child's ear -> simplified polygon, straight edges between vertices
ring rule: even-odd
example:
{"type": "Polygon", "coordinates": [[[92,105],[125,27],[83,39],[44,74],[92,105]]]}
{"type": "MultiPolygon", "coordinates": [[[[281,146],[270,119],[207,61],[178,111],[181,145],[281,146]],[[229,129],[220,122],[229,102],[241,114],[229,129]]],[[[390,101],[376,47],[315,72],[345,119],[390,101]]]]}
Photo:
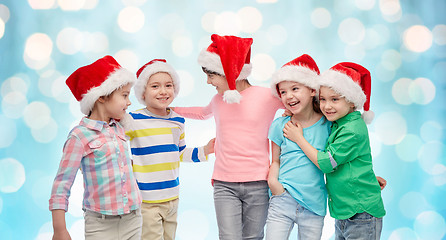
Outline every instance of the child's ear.
{"type": "Polygon", "coordinates": [[[102,97],[99,97],[97,101],[101,102],[99,103],[104,103],[106,101],[105,96],[100,96],[102,97]]]}
{"type": "Polygon", "coordinates": [[[311,93],[312,98],[313,97],[316,96],[316,90],[315,89],[311,89],[310,87],[311,93]]]}

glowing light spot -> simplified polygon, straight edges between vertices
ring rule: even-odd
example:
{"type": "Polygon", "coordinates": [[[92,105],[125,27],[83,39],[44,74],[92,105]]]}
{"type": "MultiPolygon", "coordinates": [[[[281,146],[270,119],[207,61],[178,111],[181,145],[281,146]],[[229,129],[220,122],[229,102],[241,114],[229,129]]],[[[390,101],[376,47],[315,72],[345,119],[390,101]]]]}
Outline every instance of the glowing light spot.
{"type": "Polygon", "coordinates": [[[87,0],[89,1],[85,1],[84,6],[83,4],[82,9],[91,10],[95,8],[96,8],[97,5],[99,0],[87,0]]]}
{"type": "Polygon", "coordinates": [[[364,47],[361,45],[346,45],[344,52],[344,54],[347,58],[350,61],[355,62],[359,62],[364,58],[366,53],[364,47]]]}
{"type": "Polygon", "coordinates": [[[193,49],[193,45],[194,47],[192,40],[188,37],[183,36],[181,37],[175,37],[172,43],[172,50],[174,54],[178,56],[183,57],[189,56],[192,53],[193,49]]]}
{"type": "Polygon", "coordinates": [[[0,21],[0,39],[4,36],[5,26],[5,24],[3,20],[1,18],[0,21]]]}
{"type": "Polygon", "coordinates": [[[252,73],[252,77],[257,81],[261,82],[266,81],[270,79],[276,68],[276,66],[275,62],[271,56],[266,54],[256,54],[251,60],[253,67],[252,73]]]}
{"type": "Polygon", "coordinates": [[[409,105],[413,103],[412,99],[409,94],[409,88],[412,83],[412,80],[407,78],[401,78],[396,81],[395,82],[392,87],[392,95],[396,102],[403,105],[409,105]]]}
{"type": "Polygon", "coordinates": [[[377,135],[373,132],[369,132],[369,136],[371,149],[371,153],[373,158],[377,157],[381,154],[382,144],[377,135]]]}
{"type": "Polygon", "coordinates": [[[188,96],[193,92],[194,88],[194,77],[187,71],[182,70],[178,70],[177,72],[181,81],[180,89],[179,93],[177,97],[184,97],[188,96]]]}
{"type": "Polygon", "coordinates": [[[140,6],[144,5],[147,0],[122,0],[123,4],[127,6],[140,6]]]}
{"type": "Polygon", "coordinates": [[[65,28],[57,34],[56,44],[58,48],[62,53],[71,55],[76,53],[80,51],[82,49],[84,40],[82,34],[78,29],[69,27],[70,28],[65,28]]]}
{"type": "Polygon", "coordinates": [[[96,32],[92,33],[84,32],[83,37],[84,41],[83,43],[83,47],[82,51],[85,52],[90,52],[99,53],[108,51],[109,43],[107,36],[103,33],[101,32],[96,32]]]}
{"type": "Polygon", "coordinates": [[[81,9],[85,4],[86,0],[57,0],[58,3],[61,9],[65,11],[77,11],[81,9]]]}
{"type": "Polygon", "coordinates": [[[421,146],[420,150],[418,151],[418,155],[419,163],[422,169],[427,173],[431,175],[435,175],[437,172],[436,165],[439,164],[442,159],[446,159],[445,152],[445,146],[442,142],[436,141],[430,141],[421,146]]]}
{"type": "Polygon", "coordinates": [[[380,115],[376,118],[375,125],[375,131],[378,137],[382,142],[383,144],[388,145],[394,145],[402,141],[405,136],[407,132],[407,126],[406,121],[399,113],[395,112],[385,112],[380,115]]]}
{"type": "Polygon", "coordinates": [[[121,29],[126,32],[133,33],[137,32],[142,29],[143,25],[144,27],[145,18],[144,14],[139,8],[135,7],[127,7],[120,11],[120,12],[118,16],[118,24],[121,29]]]}
{"type": "Polygon", "coordinates": [[[36,33],[32,35],[26,40],[25,47],[25,55],[29,57],[30,59],[38,61],[42,61],[47,59],[51,56],[53,44],[52,40],[45,34],[41,33],[36,33]]]}
{"type": "Polygon", "coordinates": [[[32,129],[40,129],[44,127],[50,122],[51,118],[50,116],[51,112],[50,108],[44,103],[42,102],[34,101],[36,102],[32,102],[27,106],[26,107],[24,113],[24,119],[26,124],[32,129]]]}
{"type": "Polygon", "coordinates": [[[446,230],[446,224],[444,219],[442,215],[437,212],[433,211],[427,211],[420,214],[416,219],[414,223],[414,229],[416,233],[419,237],[419,239],[441,239],[445,236],[446,230]]]}
{"type": "Polygon", "coordinates": [[[53,97],[51,89],[54,82],[54,81],[62,76],[59,72],[52,70],[47,70],[49,71],[44,71],[40,76],[38,83],[38,87],[41,93],[46,96],[51,97],[53,97]]]}
{"type": "Polygon", "coordinates": [[[380,63],[376,66],[375,71],[375,75],[376,79],[377,79],[383,82],[388,82],[392,80],[395,76],[395,71],[393,70],[389,70],[385,68],[382,64],[383,63],[380,63]]]}
{"type": "Polygon", "coordinates": [[[39,9],[41,10],[46,9],[50,9],[54,7],[55,7],[55,0],[28,0],[28,2],[31,8],[34,9],[38,10],[39,9]]]}
{"type": "Polygon", "coordinates": [[[159,22],[159,28],[158,26],[159,31],[163,37],[164,38],[168,40],[171,40],[178,35],[182,33],[181,32],[184,28],[184,22],[182,18],[177,14],[168,14],[161,18],[159,22]]]}
{"type": "Polygon", "coordinates": [[[25,181],[26,176],[25,175],[25,171],[24,167],[21,162],[20,162],[15,159],[11,158],[0,159],[0,192],[6,193],[10,193],[17,192],[23,185],[25,181]]]}
{"type": "Polygon", "coordinates": [[[443,134],[442,134],[444,130],[441,124],[435,121],[430,121],[423,123],[423,124],[420,129],[420,135],[422,139],[426,142],[431,141],[441,141],[443,134]]]}
{"type": "Polygon", "coordinates": [[[357,44],[361,42],[364,38],[365,34],[365,30],[364,26],[360,20],[353,18],[347,18],[341,22],[338,28],[338,34],[340,38],[344,43],[351,44],[357,44]]]}
{"type": "Polygon", "coordinates": [[[2,4],[0,4],[0,20],[4,21],[3,22],[3,23],[7,23],[10,17],[10,12],[8,7],[2,4]]]}
{"type": "Polygon", "coordinates": [[[327,9],[323,8],[317,8],[313,10],[311,14],[311,21],[313,25],[317,28],[325,28],[329,26],[331,22],[331,15],[329,11],[327,9]]]}
{"type": "Polygon", "coordinates": [[[9,118],[5,117],[2,115],[0,115],[0,136],[2,136],[0,139],[0,148],[4,148],[8,147],[13,143],[16,138],[17,130],[15,122],[9,118]]]}
{"type": "Polygon", "coordinates": [[[424,196],[421,193],[417,192],[409,192],[407,193],[401,197],[399,204],[400,212],[405,216],[410,219],[415,219],[419,214],[423,212],[424,209],[430,208],[430,207],[424,196]]]}
{"type": "Polygon", "coordinates": [[[441,25],[437,25],[433,28],[432,33],[434,38],[434,42],[439,45],[446,45],[446,25],[445,25],[439,24],[441,25]]]}
{"type": "Polygon", "coordinates": [[[23,114],[23,112],[28,103],[26,97],[20,92],[11,92],[5,96],[2,100],[2,104],[1,102],[3,112],[7,117],[15,119],[20,118],[23,114]]]}
{"type": "Polygon", "coordinates": [[[424,78],[416,78],[409,87],[408,91],[411,98],[413,102],[414,102],[421,105],[425,105],[429,103],[435,98],[436,92],[436,88],[434,84],[428,79],[424,78]]]}
{"type": "Polygon", "coordinates": [[[206,15],[205,13],[201,19],[201,25],[204,30],[210,33],[216,32],[215,31],[214,27],[215,23],[215,20],[218,14],[215,12],[207,12],[206,15]]]}
{"type": "Polygon", "coordinates": [[[432,34],[428,28],[424,26],[420,25],[416,25],[409,28],[404,32],[403,37],[403,42],[407,49],[414,52],[423,52],[429,49],[432,45],[433,38],[432,34]]]}
{"type": "Polygon", "coordinates": [[[58,78],[54,80],[52,85],[51,88],[52,96],[58,101],[64,103],[68,103],[70,99],[71,93],[68,87],[66,86],[65,81],[67,78],[67,76],[59,76],[58,78]]]}
{"type": "Polygon", "coordinates": [[[18,76],[14,76],[7,79],[2,83],[1,90],[1,96],[5,96],[11,92],[19,92],[23,94],[24,95],[26,95],[29,87],[27,82],[22,78],[18,76]]]}
{"type": "Polygon", "coordinates": [[[408,228],[399,228],[395,230],[390,234],[389,239],[396,240],[417,240],[419,239],[417,235],[412,229],[408,228]]]}
{"type": "MultiPolygon", "coordinates": [[[[35,179],[34,179],[28,175],[28,178],[29,182],[32,182],[32,186],[30,195],[31,195],[34,204],[43,210],[47,210],[48,208],[48,192],[44,191],[42,191],[41,186],[52,186],[53,180],[54,180],[54,176],[41,176],[35,179]]],[[[71,201],[70,204],[71,206],[71,201]]]]}
{"type": "Polygon", "coordinates": [[[271,44],[276,45],[280,45],[284,44],[287,39],[288,36],[287,31],[282,25],[274,25],[270,27],[269,27],[267,31],[267,38],[271,44]]]}
{"type": "Polygon", "coordinates": [[[214,29],[215,29],[217,34],[222,35],[238,35],[243,27],[243,24],[238,17],[236,13],[227,11],[218,14],[215,20],[215,24],[214,29]]]}
{"type": "Polygon", "coordinates": [[[397,13],[401,11],[401,7],[399,1],[400,0],[380,0],[379,7],[380,5],[380,9],[383,15],[394,15],[399,14],[397,13]]]}
{"type": "Polygon", "coordinates": [[[262,4],[263,3],[275,3],[279,0],[257,0],[255,1],[262,4]]]}
{"type": "Polygon", "coordinates": [[[261,27],[262,23],[262,15],[260,11],[256,8],[252,7],[244,7],[237,12],[237,16],[240,21],[241,21],[242,25],[241,31],[248,33],[253,33],[255,32],[261,27]]]}
{"type": "Polygon", "coordinates": [[[55,139],[57,135],[58,130],[58,126],[54,119],[50,118],[49,117],[48,123],[43,126],[39,128],[33,128],[31,129],[31,133],[33,137],[37,142],[44,143],[48,143],[55,139]]]}
{"type": "Polygon", "coordinates": [[[389,49],[391,50],[387,50],[383,53],[381,58],[382,64],[384,67],[390,70],[396,70],[401,66],[402,62],[401,56],[399,52],[393,49],[389,49]]]}
{"type": "Polygon", "coordinates": [[[125,49],[118,51],[114,56],[116,60],[120,63],[121,66],[133,72],[135,72],[139,69],[142,64],[140,66],[138,56],[133,51],[125,49]]]}
{"type": "Polygon", "coordinates": [[[356,0],[354,1],[357,8],[363,10],[369,10],[373,9],[373,8],[375,5],[375,0],[356,0]]]}
{"type": "Polygon", "coordinates": [[[421,147],[423,143],[421,139],[416,135],[411,134],[407,134],[401,142],[396,145],[395,149],[398,156],[401,160],[408,162],[413,162],[417,160],[417,155],[413,153],[418,152],[421,147]]]}
{"type": "Polygon", "coordinates": [[[205,214],[198,210],[187,210],[180,214],[179,213],[178,221],[184,224],[178,225],[177,234],[180,239],[188,239],[205,240],[209,232],[209,221],[205,214]],[[194,228],[196,222],[200,222],[200,231],[196,231],[194,228]]]}

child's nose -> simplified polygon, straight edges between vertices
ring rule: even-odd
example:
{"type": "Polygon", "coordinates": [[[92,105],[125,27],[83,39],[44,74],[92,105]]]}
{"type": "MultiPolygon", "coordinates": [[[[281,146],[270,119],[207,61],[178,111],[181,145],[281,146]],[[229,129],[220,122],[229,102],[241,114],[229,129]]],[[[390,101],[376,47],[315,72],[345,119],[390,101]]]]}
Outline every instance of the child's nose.
{"type": "Polygon", "coordinates": [[[212,83],[209,77],[207,79],[207,84],[211,84],[212,83]]]}

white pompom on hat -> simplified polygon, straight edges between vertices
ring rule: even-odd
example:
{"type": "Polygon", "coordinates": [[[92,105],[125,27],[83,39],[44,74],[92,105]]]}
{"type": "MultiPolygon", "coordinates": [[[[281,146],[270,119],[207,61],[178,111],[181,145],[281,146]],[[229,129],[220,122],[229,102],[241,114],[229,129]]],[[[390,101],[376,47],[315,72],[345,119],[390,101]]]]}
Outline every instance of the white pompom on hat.
{"type": "Polygon", "coordinates": [[[220,36],[214,33],[211,37],[212,42],[208,48],[201,51],[198,58],[198,63],[204,68],[210,71],[212,71],[226,77],[228,83],[229,89],[224,93],[223,100],[228,103],[239,103],[241,99],[241,95],[236,89],[236,81],[246,79],[250,75],[252,68],[252,64],[250,63],[251,47],[253,40],[252,38],[242,38],[234,36],[220,36]]]}
{"type": "Polygon", "coordinates": [[[135,95],[137,99],[141,104],[146,105],[145,101],[143,96],[149,79],[154,73],[164,72],[170,75],[172,79],[174,87],[174,93],[176,97],[179,92],[180,86],[180,82],[179,77],[177,73],[171,65],[169,65],[165,59],[153,59],[141,67],[136,73],[137,77],[137,81],[134,88],[135,95]]]}
{"type": "Polygon", "coordinates": [[[291,81],[300,83],[312,89],[315,89],[318,93],[319,85],[319,76],[320,72],[318,67],[316,63],[313,58],[306,54],[304,54],[289,62],[284,65],[273,74],[271,84],[271,88],[272,94],[279,98],[280,98],[280,94],[278,90],[278,84],[283,81],[291,81]]]}
{"type": "Polygon", "coordinates": [[[321,74],[320,82],[320,86],[326,86],[332,89],[339,94],[345,97],[345,99],[354,104],[357,110],[363,109],[362,117],[367,124],[371,123],[374,117],[374,113],[370,109],[371,83],[371,76],[368,70],[359,64],[348,62],[343,62],[335,65],[328,70],[321,74]]]}
{"type": "Polygon", "coordinates": [[[78,69],[67,78],[66,83],[70,89],[77,101],[80,101],[81,112],[86,115],[89,115],[93,108],[95,103],[100,97],[109,95],[119,88],[129,84],[133,85],[136,80],[134,75],[126,69],[120,66],[118,62],[111,56],[107,55],[91,64],[78,69]]]}

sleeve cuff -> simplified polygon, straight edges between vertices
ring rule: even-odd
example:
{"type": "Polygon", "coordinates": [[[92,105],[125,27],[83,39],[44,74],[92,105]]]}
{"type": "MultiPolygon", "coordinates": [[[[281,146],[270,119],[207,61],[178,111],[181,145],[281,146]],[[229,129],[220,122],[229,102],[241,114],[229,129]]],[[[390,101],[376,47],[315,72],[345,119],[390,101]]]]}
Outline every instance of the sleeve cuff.
{"type": "Polygon", "coordinates": [[[336,161],[333,158],[330,153],[330,152],[326,151],[328,152],[318,152],[317,157],[318,163],[320,168],[323,173],[328,173],[333,172],[334,169],[337,165],[336,161]]]}

